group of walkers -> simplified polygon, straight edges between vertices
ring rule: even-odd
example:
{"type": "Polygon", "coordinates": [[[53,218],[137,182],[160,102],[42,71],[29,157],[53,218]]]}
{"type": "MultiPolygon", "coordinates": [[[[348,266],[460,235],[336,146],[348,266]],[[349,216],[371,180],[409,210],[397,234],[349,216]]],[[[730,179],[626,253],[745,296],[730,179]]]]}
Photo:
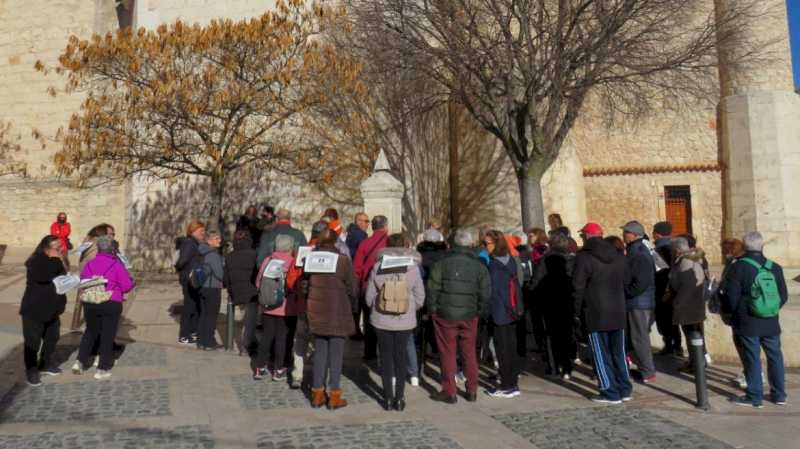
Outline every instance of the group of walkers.
{"type": "MultiPolygon", "coordinates": [[[[736,404],[761,408],[763,401],[760,349],[766,353],[771,402],[786,404],[783,360],[780,345],[779,311],[788,298],[782,267],[763,256],[764,238],[757,232],[723,242],[724,270],[718,281],[711,276],[704,253],[691,235],[672,236],[672,225],[663,221],[652,228],[653,242],[639,222],[631,220],[621,228],[621,237],[605,235],[601,226],[590,222],[580,229],[581,246],[556,214],[549,216],[550,231],[539,229],[508,234],[491,228],[453,230],[448,241],[434,223],[415,246],[402,234],[389,234],[387,217],[356,214],[352,224],[344,228],[335,209],[328,209],[312,227],[310,239],[293,225],[290,210],[265,207],[260,213],[252,206],[238,221],[231,251],[223,255],[222,236],[196,220],[188,225],[185,237],[176,242],[176,268],[183,294],[178,342],[209,352],[219,347],[214,337],[223,293],[245,310],[239,353],[249,356],[254,380],[286,381],[290,388],[301,388],[305,362],[311,361],[311,406],[337,409],[347,405],[341,383],[346,340],[363,340],[365,362],[377,361],[383,390],[382,405],[386,410],[404,410],[406,382],[417,387],[426,353],[439,353],[441,389],[430,398],[452,405],[458,401],[457,383],[463,379],[466,401],[477,401],[480,362],[488,363],[498,371],[486,393],[494,398],[514,398],[521,394],[517,380],[529,362],[529,335],[533,334],[533,351],[541,353],[547,374],[568,382],[585,349],[600,390],[594,401],[616,405],[632,399],[633,380],[645,384],[657,381],[649,330],[655,324],[665,344],[657,356],[683,356],[683,339],[702,334],[707,311],[719,314],[730,327],[744,370],[740,384],[747,394],[734,400],[736,404]],[[325,269],[309,267],[310,257],[329,263],[325,269]]],[[[103,224],[92,229],[81,248],[81,279],[103,278],[105,293],[98,302],[97,288],[87,287],[79,293],[87,326],[73,371],[79,375],[88,368],[91,355],[98,354],[96,379],[108,378],[113,362],[112,352],[124,296],[134,285],[114,240],[113,226],[103,224]]],[[[63,232],[45,237],[26,263],[29,278],[20,311],[25,337],[25,364],[30,385],[39,385],[39,375],[61,373],[51,360],[66,299],[55,291],[52,280],[65,273],[63,232]]],[[[710,356],[694,361],[691,353],[681,372],[691,375],[698,363],[711,363],[710,356]]]]}
{"type": "MultiPolygon", "coordinates": [[[[93,227],[77,250],[79,257],[79,272],[82,283],[78,290],[71,329],[77,331],[85,320],[86,326],[80,342],[77,360],[71,369],[74,374],[81,374],[92,366],[96,368],[94,379],[101,380],[110,378],[114,360],[115,339],[122,314],[122,306],[125,294],[134,289],[134,283],[124,258],[120,253],[113,226],[105,223],[93,227]]],[[[26,286],[20,305],[24,343],[24,360],[27,383],[32,386],[40,386],[42,375],[52,376],[59,375],[62,371],[53,355],[60,336],[60,317],[66,310],[66,295],[57,291],[54,281],[66,275],[69,269],[68,251],[73,248],[69,238],[71,228],[62,211],[51,228],[51,233],[43,238],[25,263],[27,271],[26,286]]]]}

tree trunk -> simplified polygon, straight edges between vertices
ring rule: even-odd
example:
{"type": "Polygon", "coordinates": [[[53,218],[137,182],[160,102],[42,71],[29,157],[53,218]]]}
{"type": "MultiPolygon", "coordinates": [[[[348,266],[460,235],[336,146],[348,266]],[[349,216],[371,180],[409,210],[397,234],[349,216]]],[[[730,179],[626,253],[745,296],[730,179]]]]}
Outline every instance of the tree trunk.
{"type": "Polygon", "coordinates": [[[459,207],[459,172],[460,168],[459,161],[459,144],[458,139],[459,135],[457,109],[457,105],[452,98],[448,104],[449,164],[449,230],[456,229],[459,225],[458,221],[459,207]]]}
{"type": "Polygon", "coordinates": [[[537,172],[529,170],[519,170],[517,174],[520,196],[523,229],[526,231],[534,227],[539,227],[545,230],[545,213],[543,203],[543,198],[541,184],[542,175],[537,172]]]}
{"type": "Polygon", "coordinates": [[[211,176],[211,200],[209,218],[211,223],[216,222],[216,230],[218,230],[224,240],[226,239],[225,230],[226,230],[225,226],[224,209],[223,205],[225,188],[226,181],[224,175],[211,176]]]}

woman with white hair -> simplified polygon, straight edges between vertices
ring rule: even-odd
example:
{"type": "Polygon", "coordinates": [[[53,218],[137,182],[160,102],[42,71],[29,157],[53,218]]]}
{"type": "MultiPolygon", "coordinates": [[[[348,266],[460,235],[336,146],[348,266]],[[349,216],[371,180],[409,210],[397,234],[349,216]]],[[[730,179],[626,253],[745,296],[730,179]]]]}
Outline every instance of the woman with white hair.
{"type": "Polygon", "coordinates": [[[105,286],[100,286],[108,294],[104,301],[90,302],[84,301],[83,308],[86,325],[86,329],[82,337],[77,361],[72,368],[73,373],[80,374],[89,366],[89,360],[95,340],[99,337],[99,366],[93,378],[100,380],[110,378],[113,364],[113,345],[122,312],[122,304],[124,300],[124,295],[133,289],[134,283],[126,267],[115,255],[116,250],[113,239],[108,235],[98,237],[95,241],[97,255],[85,265],[80,274],[82,280],[100,277],[106,280],[105,286]]]}

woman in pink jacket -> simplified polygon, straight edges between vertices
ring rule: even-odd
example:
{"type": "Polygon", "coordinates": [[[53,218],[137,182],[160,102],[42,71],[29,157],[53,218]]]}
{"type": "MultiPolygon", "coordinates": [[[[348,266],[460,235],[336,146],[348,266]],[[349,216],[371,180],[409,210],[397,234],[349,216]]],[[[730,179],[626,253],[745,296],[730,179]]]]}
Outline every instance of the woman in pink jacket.
{"type": "Polygon", "coordinates": [[[112,294],[108,301],[99,304],[83,303],[86,328],[80,344],[78,359],[72,369],[73,373],[80,374],[88,367],[93,345],[99,336],[99,363],[97,371],[93,377],[99,381],[110,377],[113,364],[113,345],[122,312],[122,304],[124,300],[124,294],[132,290],[134,286],[133,280],[122,262],[116,257],[113,241],[109,236],[101,236],[96,239],[97,256],[85,265],[80,274],[81,279],[89,279],[95,276],[100,276],[107,279],[106,290],[112,294]]]}

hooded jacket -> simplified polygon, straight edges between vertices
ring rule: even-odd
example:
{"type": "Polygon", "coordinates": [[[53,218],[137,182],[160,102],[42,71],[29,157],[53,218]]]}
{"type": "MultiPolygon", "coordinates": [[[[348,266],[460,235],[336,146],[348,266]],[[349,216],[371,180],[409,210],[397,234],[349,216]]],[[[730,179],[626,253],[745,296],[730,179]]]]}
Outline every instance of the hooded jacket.
{"type": "MultiPolygon", "coordinates": [[[[357,307],[357,289],[356,282],[350,259],[343,257],[339,257],[337,262],[336,273],[328,274],[317,273],[311,274],[305,274],[305,278],[302,282],[306,284],[308,288],[299,287],[298,289],[301,299],[306,299],[307,319],[311,333],[319,336],[348,337],[355,333],[355,325],[353,314],[357,307]]],[[[321,247],[319,251],[337,252],[334,247],[321,247]]]]}
{"type": "Polygon", "coordinates": [[[234,241],[234,250],[225,257],[224,276],[224,282],[234,303],[239,305],[257,301],[257,292],[255,284],[256,276],[256,250],[252,248],[252,240],[248,239],[234,241]]]}
{"type": "Polygon", "coordinates": [[[702,263],[704,259],[703,250],[695,249],[677,258],[669,272],[669,297],[673,306],[672,322],[676,325],[684,325],[700,323],[706,320],[704,294],[704,288],[705,274],[702,263]]]}
{"type": "Polygon", "coordinates": [[[427,285],[428,312],[446,320],[470,320],[479,316],[483,317],[488,314],[488,305],[491,294],[491,282],[488,270],[473,248],[454,246],[440,261],[433,265],[427,285]]]}
{"type": "Polygon", "coordinates": [[[370,323],[377,329],[392,331],[412,330],[417,326],[416,313],[424,304],[425,298],[425,288],[422,279],[419,265],[422,260],[421,255],[412,249],[393,248],[385,248],[378,253],[378,260],[372,270],[367,285],[365,299],[367,306],[371,308],[370,323]],[[387,281],[402,277],[405,281],[407,286],[409,302],[408,311],[402,315],[393,315],[381,313],[375,305],[383,286],[387,281]],[[399,269],[380,270],[381,261],[384,256],[412,257],[416,265],[399,269]]]}
{"type": "Polygon", "coordinates": [[[641,309],[650,310],[655,309],[655,263],[649,249],[645,245],[642,239],[638,239],[629,244],[627,250],[627,268],[625,280],[625,286],[626,304],[627,310],[641,309]]]}
{"type": "MultiPolygon", "coordinates": [[[[770,318],[759,318],[752,315],[749,311],[748,304],[752,286],[757,274],[757,269],[742,259],[749,258],[763,265],[767,260],[761,252],[749,251],[731,265],[722,282],[721,309],[723,313],[731,315],[731,323],[734,334],[763,337],[780,335],[781,331],[778,316],[770,318]]],[[[773,262],[772,270],[781,296],[781,306],[785,305],[788,299],[787,288],[782,267],[778,264],[773,262]]]]}
{"type": "Polygon", "coordinates": [[[220,289],[223,287],[224,273],[224,264],[222,256],[217,249],[211,247],[206,244],[200,244],[198,250],[201,257],[206,268],[208,275],[203,285],[203,288],[210,289],[220,289]]]}
{"type": "Polygon", "coordinates": [[[32,256],[25,264],[27,270],[26,287],[22,298],[19,312],[24,318],[41,322],[47,322],[59,316],[64,312],[66,304],[66,295],[57,295],[53,279],[66,273],[62,260],[57,257],[49,257],[45,254],[41,253],[32,256]]]}
{"type": "Polygon", "coordinates": [[[612,331],[624,329],[626,320],[625,284],[626,272],[626,261],[624,256],[620,254],[612,244],[605,241],[599,237],[591,237],[576,255],[573,278],[575,314],[579,317],[583,312],[588,332],[612,331]]]}
{"type": "Polygon", "coordinates": [[[523,301],[521,286],[522,280],[520,277],[522,271],[520,266],[515,258],[509,255],[505,263],[497,257],[492,256],[488,268],[491,281],[491,295],[489,307],[493,322],[497,325],[505,325],[510,324],[516,320],[512,315],[511,299],[512,288],[519,303],[523,301]]]}

